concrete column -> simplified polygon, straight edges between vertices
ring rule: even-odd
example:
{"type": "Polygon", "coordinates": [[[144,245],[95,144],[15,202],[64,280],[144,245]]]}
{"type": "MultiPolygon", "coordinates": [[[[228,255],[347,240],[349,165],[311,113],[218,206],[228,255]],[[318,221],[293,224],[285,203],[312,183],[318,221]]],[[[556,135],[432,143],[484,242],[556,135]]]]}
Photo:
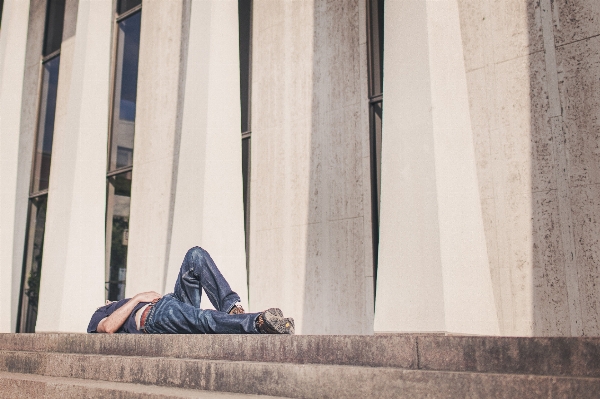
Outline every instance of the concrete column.
{"type": "MultiPolygon", "coordinates": [[[[238,24],[237,0],[195,0],[191,4],[188,53],[187,57],[182,127],[177,172],[174,182],[175,188],[174,208],[167,275],[164,290],[168,292],[172,291],[183,257],[189,248],[199,245],[208,251],[234,290],[241,296],[243,304],[247,307],[247,285],[244,237],[243,201],[241,157],[238,24]]],[[[204,296],[202,308],[212,308],[210,302],[204,296]]],[[[134,173],[134,179],[140,177],[134,173]]]]}
{"type": "Polygon", "coordinates": [[[0,34],[0,227],[0,332],[15,332],[22,262],[28,197],[29,172],[31,165],[33,142],[32,132],[22,129],[22,118],[24,94],[24,82],[30,6],[28,0],[6,0],[4,4],[0,34]]]}
{"type": "Polygon", "coordinates": [[[416,1],[386,2],[385,17],[384,111],[382,141],[382,178],[380,244],[375,325],[375,331],[436,331],[477,334],[499,334],[498,322],[491,281],[479,193],[458,11],[456,0],[416,1]]]}
{"type": "Polygon", "coordinates": [[[59,331],[84,332],[93,310],[104,303],[104,263],[106,175],[106,152],[108,125],[110,74],[110,50],[113,15],[111,2],[94,0],[67,1],[59,77],[59,86],[49,190],[39,307],[36,331],[59,331]]]}
{"type": "MultiPolygon", "coordinates": [[[[127,270],[126,297],[132,296],[139,292],[151,290],[159,292],[164,291],[169,258],[173,222],[177,172],[182,126],[187,48],[190,2],[186,0],[165,1],[161,0],[144,0],[142,9],[134,150],[127,270]]],[[[181,260],[184,254],[179,254],[181,260]]]]}
{"type": "Polygon", "coordinates": [[[363,334],[372,332],[373,296],[371,245],[368,121],[367,112],[364,2],[280,1],[255,0],[253,20],[252,145],[250,261],[250,308],[255,311],[276,305],[296,320],[297,332],[307,334],[363,334]]]}

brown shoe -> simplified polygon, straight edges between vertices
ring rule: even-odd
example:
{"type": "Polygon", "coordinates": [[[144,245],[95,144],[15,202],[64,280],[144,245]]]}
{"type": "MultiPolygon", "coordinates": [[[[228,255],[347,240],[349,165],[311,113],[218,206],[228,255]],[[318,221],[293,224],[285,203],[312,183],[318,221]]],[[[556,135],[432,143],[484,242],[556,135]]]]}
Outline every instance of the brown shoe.
{"type": "Polygon", "coordinates": [[[245,312],[245,311],[240,303],[236,303],[232,309],[230,310],[228,314],[233,315],[240,314],[244,314],[245,312]]]}
{"type": "Polygon", "coordinates": [[[258,315],[256,322],[256,329],[262,334],[295,334],[295,329],[293,318],[284,318],[281,310],[277,308],[271,308],[258,315]]]}

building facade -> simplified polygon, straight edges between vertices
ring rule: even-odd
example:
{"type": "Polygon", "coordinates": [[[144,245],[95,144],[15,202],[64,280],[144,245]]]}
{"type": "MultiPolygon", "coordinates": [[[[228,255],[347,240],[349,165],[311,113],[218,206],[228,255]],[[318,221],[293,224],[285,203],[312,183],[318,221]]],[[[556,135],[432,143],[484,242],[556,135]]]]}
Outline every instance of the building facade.
{"type": "Polygon", "coordinates": [[[369,334],[381,332],[428,332],[516,336],[600,336],[600,42],[600,4],[592,0],[5,0],[0,1],[0,332],[84,332],[91,313],[107,299],[121,299],[146,290],[170,293],[186,249],[198,245],[208,250],[249,311],[277,306],[296,319],[298,332],[305,334],[369,334]]]}

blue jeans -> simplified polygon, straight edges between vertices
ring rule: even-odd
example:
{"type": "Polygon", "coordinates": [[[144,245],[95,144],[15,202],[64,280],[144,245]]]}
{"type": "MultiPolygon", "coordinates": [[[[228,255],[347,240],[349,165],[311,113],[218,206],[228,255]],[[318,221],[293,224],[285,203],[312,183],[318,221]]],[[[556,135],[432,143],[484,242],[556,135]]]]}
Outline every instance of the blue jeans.
{"type": "Polygon", "coordinates": [[[195,247],[186,252],[175,286],[174,293],[168,294],[161,298],[150,310],[144,326],[147,333],[158,334],[242,334],[260,333],[256,330],[255,322],[260,313],[251,313],[232,315],[227,314],[241,298],[232,290],[208,253],[203,248],[195,247]],[[210,301],[217,310],[205,310],[199,309],[203,287],[210,301]]]}

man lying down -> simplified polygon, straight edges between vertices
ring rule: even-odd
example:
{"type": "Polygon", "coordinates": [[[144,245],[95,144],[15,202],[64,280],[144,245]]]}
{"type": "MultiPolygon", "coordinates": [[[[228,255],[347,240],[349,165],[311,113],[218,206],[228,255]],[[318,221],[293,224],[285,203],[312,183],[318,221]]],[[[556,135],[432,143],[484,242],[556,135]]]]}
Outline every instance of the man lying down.
{"type": "Polygon", "coordinates": [[[294,334],[294,319],[285,317],[279,308],[272,308],[260,313],[246,313],[240,303],[240,297],[232,290],[208,253],[203,248],[195,247],[188,251],[184,259],[175,285],[174,292],[163,296],[155,292],[146,292],[135,295],[133,298],[112,302],[107,301],[106,305],[97,309],[93,315],[87,329],[88,333],[208,334],[294,334]],[[201,310],[200,305],[202,287],[216,310],[201,310]]]}

